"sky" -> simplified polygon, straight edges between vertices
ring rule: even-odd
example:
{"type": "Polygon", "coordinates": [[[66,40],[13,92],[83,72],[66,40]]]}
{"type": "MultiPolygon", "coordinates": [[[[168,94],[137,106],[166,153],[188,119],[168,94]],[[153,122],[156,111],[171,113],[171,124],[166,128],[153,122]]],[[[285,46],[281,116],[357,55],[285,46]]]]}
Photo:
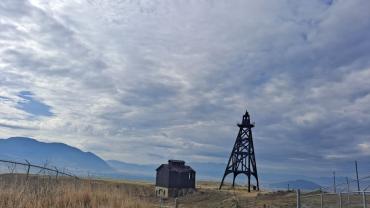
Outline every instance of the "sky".
{"type": "Polygon", "coordinates": [[[258,172],[277,174],[329,175],[334,170],[340,175],[353,175],[353,161],[358,159],[361,174],[370,174],[370,1],[362,0],[170,0],[0,0],[0,139],[15,136],[26,136],[49,142],[61,142],[95,153],[103,158],[142,164],[161,164],[172,158],[191,162],[226,163],[238,131],[237,124],[247,108],[256,125],[253,132],[258,172]]]}

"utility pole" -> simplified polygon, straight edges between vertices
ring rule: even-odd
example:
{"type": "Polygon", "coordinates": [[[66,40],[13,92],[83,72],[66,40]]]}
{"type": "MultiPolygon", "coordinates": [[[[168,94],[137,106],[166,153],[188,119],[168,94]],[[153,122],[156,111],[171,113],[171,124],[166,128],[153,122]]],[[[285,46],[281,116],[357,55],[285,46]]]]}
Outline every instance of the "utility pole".
{"type": "Polygon", "coordinates": [[[336,192],[336,182],[335,171],[333,171],[333,188],[335,194],[336,192]]]}
{"type": "Polygon", "coordinates": [[[357,187],[358,190],[356,191],[360,191],[360,186],[359,182],[358,169],[357,160],[355,160],[355,167],[356,173],[357,187]]]}

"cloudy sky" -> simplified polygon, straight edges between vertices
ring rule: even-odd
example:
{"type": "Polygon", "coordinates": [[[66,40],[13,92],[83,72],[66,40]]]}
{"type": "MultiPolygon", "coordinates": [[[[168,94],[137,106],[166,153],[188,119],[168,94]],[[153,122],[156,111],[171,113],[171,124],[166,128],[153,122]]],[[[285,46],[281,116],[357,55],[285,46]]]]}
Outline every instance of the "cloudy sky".
{"type": "Polygon", "coordinates": [[[187,161],[225,163],[233,145],[238,130],[236,125],[247,108],[256,124],[253,132],[259,172],[281,174],[286,173],[324,175],[335,169],[340,174],[352,173],[353,160],[359,160],[362,172],[370,172],[370,0],[278,0],[274,1],[248,0],[67,0],[0,0],[0,137],[29,136],[44,141],[63,142],[97,154],[104,158],[144,164],[156,164],[164,162],[169,158],[183,159],[187,161]]]}

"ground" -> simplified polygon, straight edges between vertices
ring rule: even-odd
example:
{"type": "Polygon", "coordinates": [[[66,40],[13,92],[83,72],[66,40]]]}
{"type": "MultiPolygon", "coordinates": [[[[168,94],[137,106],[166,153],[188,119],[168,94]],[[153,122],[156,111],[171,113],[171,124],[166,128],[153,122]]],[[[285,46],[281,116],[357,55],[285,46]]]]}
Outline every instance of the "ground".
{"type": "Polygon", "coordinates": [[[183,197],[178,198],[179,207],[189,207],[194,208],[198,207],[211,208],[226,208],[230,207],[253,208],[274,207],[273,204],[279,205],[275,207],[294,207],[295,207],[295,197],[294,193],[290,192],[276,192],[274,193],[265,191],[253,192],[249,193],[245,187],[241,187],[239,186],[232,190],[231,187],[226,185],[222,190],[218,190],[219,182],[208,182],[202,181],[197,183],[197,193],[183,197]],[[276,201],[280,198],[284,199],[281,201],[276,201]]]}
{"type": "MultiPolygon", "coordinates": [[[[3,208],[92,208],[118,208],[175,207],[175,199],[173,198],[161,201],[154,194],[154,184],[147,182],[134,181],[85,179],[61,178],[56,179],[55,176],[38,176],[32,175],[27,178],[24,174],[4,174],[0,176],[0,207],[3,208]]],[[[238,208],[292,208],[296,207],[296,197],[295,192],[279,191],[281,192],[270,192],[264,191],[247,193],[247,189],[239,186],[234,190],[227,186],[220,191],[216,182],[202,182],[197,182],[197,191],[189,195],[177,198],[178,208],[238,208]]],[[[320,199],[317,197],[312,199],[303,199],[303,204],[302,208],[315,208],[319,207],[320,199]]],[[[338,207],[335,200],[337,196],[332,196],[332,198],[326,198],[327,207],[338,207]]],[[[359,196],[355,195],[352,200],[360,202],[359,196]]]]}

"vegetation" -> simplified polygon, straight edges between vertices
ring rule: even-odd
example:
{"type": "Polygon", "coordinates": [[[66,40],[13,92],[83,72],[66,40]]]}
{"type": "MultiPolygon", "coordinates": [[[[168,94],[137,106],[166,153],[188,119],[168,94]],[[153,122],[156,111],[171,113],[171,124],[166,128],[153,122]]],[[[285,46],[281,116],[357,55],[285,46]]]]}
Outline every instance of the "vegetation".
{"type": "Polygon", "coordinates": [[[111,208],[132,207],[138,208],[145,207],[153,207],[154,201],[150,201],[154,199],[153,191],[153,186],[145,184],[133,183],[124,183],[107,181],[91,180],[80,180],[69,178],[60,178],[57,180],[53,177],[30,176],[27,180],[25,175],[13,174],[8,174],[0,176],[0,207],[5,208],[53,208],[78,208],[113,207],[111,208]]]}
{"type": "MultiPolygon", "coordinates": [[[[132,208],[161,207],[175,207],[175,199],[164,200],[161,204],[159,199],[154,196],[154,184],[142,182],[118,181],[102,180],[78,179],[59,177],[57,181],[55,177],[31,175],[28,179],[24,174],[4,174],[0,176],[0,207],[3,208],[132,208]]],[[[226,188],[220,191],[218,189],[218,183],[212,182],[199,182],[197,186],[197,192],[193,194],[177,198],[179,208],[269,208],[288,208],[295,207],[295,193],[286,191],[274,192],[256,192],[248,193],[244,187],[238,187],[234,190],[226,188]]],[[[306,199],[302,200],[304,207],[319,207],[320,199],[317,197],[310,200],[306,199]]],[[[336,207],[335,195],[324,200],[329,207],[336,207]]],[[[350,200],[354,202],[360,202],[360,196],[351,196],[350,200]]],[[[344,203],[347,198],[343,196],[344,203]]]]}

